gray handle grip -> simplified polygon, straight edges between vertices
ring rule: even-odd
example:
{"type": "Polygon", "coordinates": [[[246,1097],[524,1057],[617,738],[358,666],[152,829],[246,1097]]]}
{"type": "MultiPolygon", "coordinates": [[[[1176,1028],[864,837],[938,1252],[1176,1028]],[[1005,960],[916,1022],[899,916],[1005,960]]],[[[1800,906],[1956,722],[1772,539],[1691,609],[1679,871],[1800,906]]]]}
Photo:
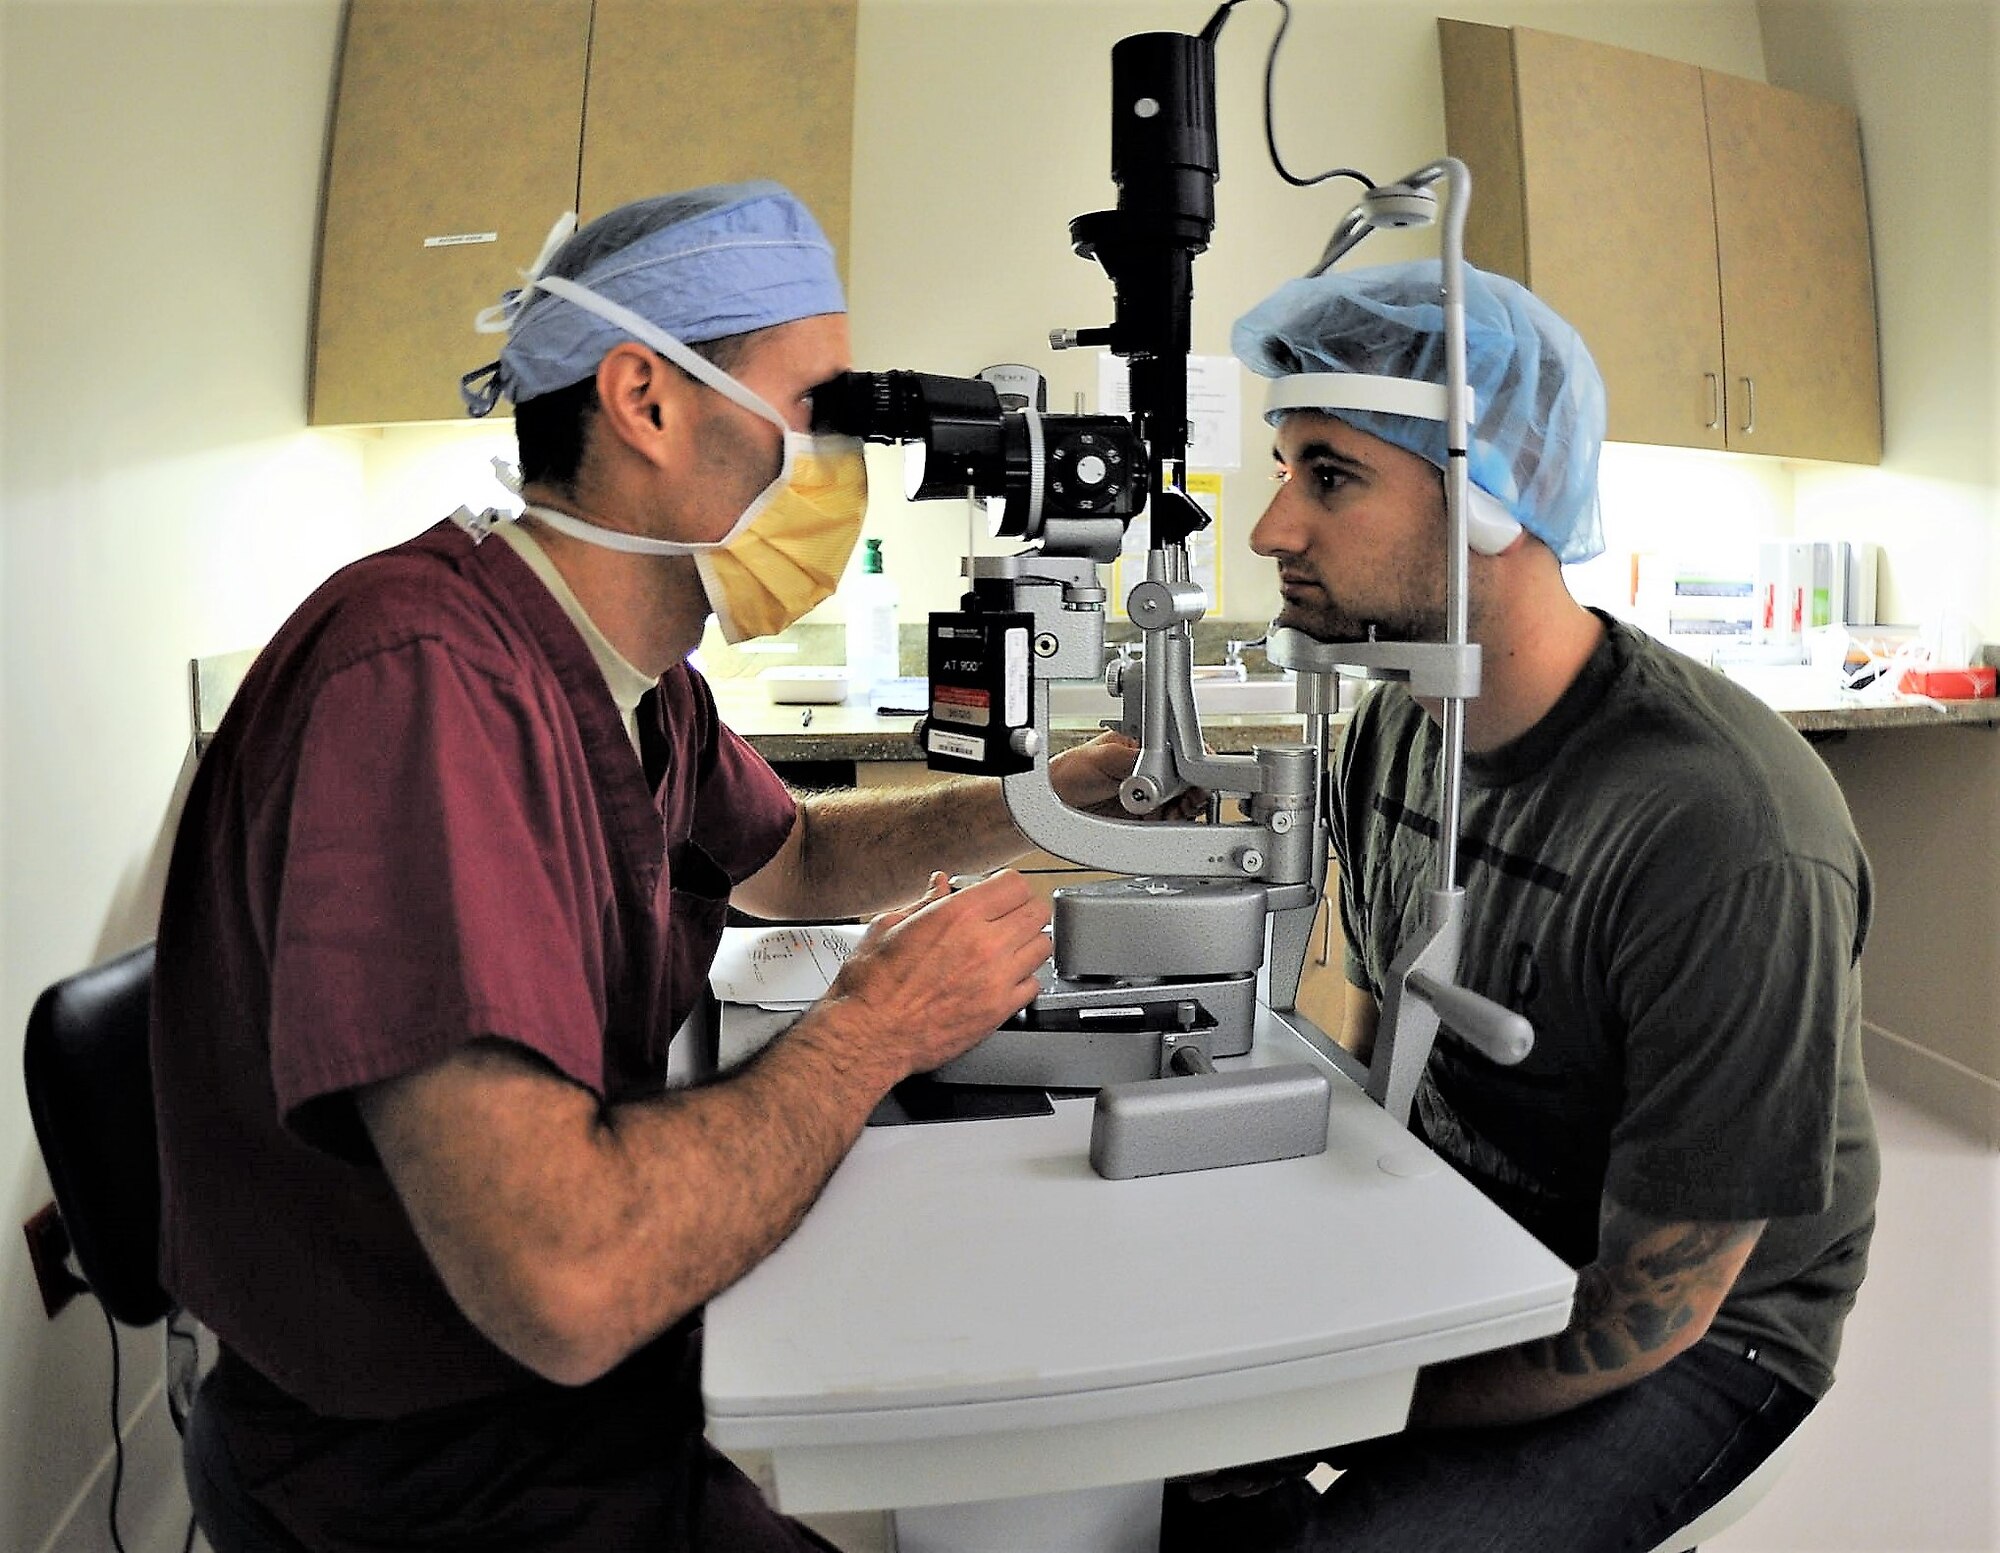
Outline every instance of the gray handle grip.
{"type": "Polygon", "coordinates": [[[1512,1066],[1524,1060],[1532,1050],[1534,1038],[1532,1025],[1526,1018],[1482,996],[1457,985],[1441,983],[1423,972],[1412,972],[1405,985],[1432,1007],[1455,1031],[1497,1064],[1512,1066]]]}

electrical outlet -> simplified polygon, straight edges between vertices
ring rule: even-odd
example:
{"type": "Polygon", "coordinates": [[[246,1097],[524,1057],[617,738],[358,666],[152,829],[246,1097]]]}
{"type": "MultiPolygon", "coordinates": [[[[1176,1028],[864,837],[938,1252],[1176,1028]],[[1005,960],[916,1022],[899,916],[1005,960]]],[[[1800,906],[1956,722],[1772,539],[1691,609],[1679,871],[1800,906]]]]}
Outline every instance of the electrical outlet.
{"type": "Polygon", "coordinates": [[[88,1285],[70,1269],[68,1262],[72,1249],[67,1229],[54,1202],[49,1202],[28,1219],[23,1226],[37,1283],[47,1315],[52,1320],[73,1297],[88,1290],[88,1285]]]}

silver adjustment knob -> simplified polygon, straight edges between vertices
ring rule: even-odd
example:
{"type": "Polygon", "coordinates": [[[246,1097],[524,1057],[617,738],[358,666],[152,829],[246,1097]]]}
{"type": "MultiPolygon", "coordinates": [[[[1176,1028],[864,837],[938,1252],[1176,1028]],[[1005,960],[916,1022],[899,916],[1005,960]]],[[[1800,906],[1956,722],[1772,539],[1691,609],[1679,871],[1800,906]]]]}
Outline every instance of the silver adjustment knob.
{"type": "Polygon", "coordinates": [[[1135,774],[1125,781],[1121,794],[1121,804],[1128,813],[1139,815],[1150,813],[1157,809],[1163,801],[1163,789],[1157,779],[1149,775],[1135,774]]]}

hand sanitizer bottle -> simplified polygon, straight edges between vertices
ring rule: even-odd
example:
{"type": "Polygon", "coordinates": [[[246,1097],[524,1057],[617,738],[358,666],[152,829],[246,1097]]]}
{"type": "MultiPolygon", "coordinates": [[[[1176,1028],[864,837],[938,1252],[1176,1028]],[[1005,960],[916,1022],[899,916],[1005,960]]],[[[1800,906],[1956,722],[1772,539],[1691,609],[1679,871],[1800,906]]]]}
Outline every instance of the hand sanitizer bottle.
{"type": "Polygon", "coordinates": [[[846,621],[846,653],[850,699],[864,700],[873,688],[898,676],[898,588],[884,570],[881,539],[865,539],[862,573],[845,591],[846,621]]]}

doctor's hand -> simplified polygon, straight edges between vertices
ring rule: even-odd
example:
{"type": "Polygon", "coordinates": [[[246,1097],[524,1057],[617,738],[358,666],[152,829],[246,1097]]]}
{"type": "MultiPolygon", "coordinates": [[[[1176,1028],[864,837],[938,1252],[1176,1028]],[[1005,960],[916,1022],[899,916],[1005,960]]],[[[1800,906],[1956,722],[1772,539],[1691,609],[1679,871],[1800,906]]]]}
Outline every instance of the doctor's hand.
{"type": "Polygon", "coordinates": [[[1035,970],[1050,957],[1049,908],[1019,873],[1004,870],[954,893],[941,874],[932,874],[930,890],[920,902],[876,917],[822,1001],[862,1013],[875,1054],[893,1059],[899,1070],[890,1081],[935,1068],[974,1045],[1027,1004],[1041,990],[1035,970]]]}
{"type": "MultiPolygon", "coordinates": [[[[1071,808],[1116,818],[1131,818],[1118,801],[1121,785],[1134,769],[1139,751],[1138,743],[1119,731],[1106,731],[1084,744],[1050,758],[1050,781],[1060,799],[1071,808]]],[[[1160,807],[1149,819],[1176,820],[1192,818],[1205,811],[1208,793],[1192,788],[1160,807]]]]}

